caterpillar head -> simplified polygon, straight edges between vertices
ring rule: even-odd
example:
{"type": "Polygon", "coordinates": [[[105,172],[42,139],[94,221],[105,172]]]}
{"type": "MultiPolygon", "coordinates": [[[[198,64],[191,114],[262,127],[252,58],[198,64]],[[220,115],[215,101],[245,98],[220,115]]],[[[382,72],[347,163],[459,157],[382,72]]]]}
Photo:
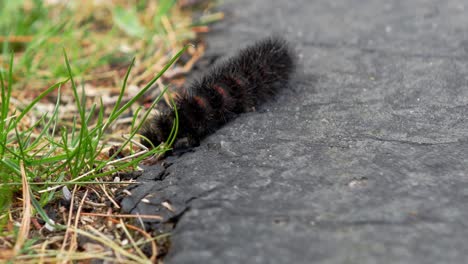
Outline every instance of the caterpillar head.
{"type": "Polygon", "coordinates": [[[155,146],[159,145],[167,140],[172,130],[174,120],[174,116],[172,110],[166,110],[166,111],[158,113],[151,119],[146,121],[140,133],[143,137],[140,142],[147,147],[151,147],[151,142],[155,146]]]}

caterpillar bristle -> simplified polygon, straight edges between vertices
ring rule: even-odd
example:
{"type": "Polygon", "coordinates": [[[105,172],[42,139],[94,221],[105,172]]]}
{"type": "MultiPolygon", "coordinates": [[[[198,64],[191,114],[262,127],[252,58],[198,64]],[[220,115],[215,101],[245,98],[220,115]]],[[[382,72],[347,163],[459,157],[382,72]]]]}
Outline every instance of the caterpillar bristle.
{"type": "MultiPolygon", "coordinates": [[[[295,56],[285,40],[279,37],[269,37],[243,49],[235,56],[212,68],[209,72],[193,83],[185,90],[177,91],[177,96],[173,97],[179,118],[179,131],[176,139],[188,138],[189,145],[196,145],[204,137],[211,133],[236,116],[241,113],[252,111],[261,103],[273,96],[279,88],[286,86],[290,76],[295,68],[295,56]]],[[[140,134],[147,138],[156,146],[165,141],[170,134],[175,116],[174,110],[170,108],[164,108],[148,122],[144,126],[140,134]]],[[[149,143],[143,139],[142,143],[149,147],[149,143]]]]}

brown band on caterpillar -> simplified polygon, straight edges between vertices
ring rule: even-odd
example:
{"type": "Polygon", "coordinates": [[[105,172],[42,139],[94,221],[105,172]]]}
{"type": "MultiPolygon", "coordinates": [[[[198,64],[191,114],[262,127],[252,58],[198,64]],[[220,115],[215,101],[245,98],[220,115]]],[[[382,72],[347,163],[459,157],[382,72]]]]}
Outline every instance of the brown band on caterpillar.
{"type": "Polygon", "coordinates": [[[207,106],[203,98],[199,96],[194,96],[193,98],[198,104],[201,108],[206,108],[207,106]]]}
{"type": "Polygon", "coordinates": [[[215,84],[214,86],[213,84],[213,87],[218,93],[219,94],[222,96],[223,100],[226,100],[227,96],[228,96],[226,92],[219,84],[215,84]]]}

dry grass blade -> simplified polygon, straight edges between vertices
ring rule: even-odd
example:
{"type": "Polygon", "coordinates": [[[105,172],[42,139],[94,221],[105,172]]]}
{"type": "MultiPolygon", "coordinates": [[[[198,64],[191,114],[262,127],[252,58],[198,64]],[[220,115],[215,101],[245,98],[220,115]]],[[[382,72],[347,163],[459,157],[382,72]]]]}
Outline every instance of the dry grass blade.
{"type": "Polygon", "coordinates": [[[126,227],[126,226],[122,219],[120,219],[120,224],[123,231],[124,231],[132,246],[139,256],[143,258],[147,258],[146,257],[145,255],[137,245],[135,241],[130,233],[126,227]]]}
{"type": "Polygon", "coordinates": [[[119,254],[128,258],[128,262],[127,260],[126,263],[150,263],[152,262],[148,259],[137,256],[128,252],[123,248],[110,239],[104,234],[100,232],[96,229],[91,226],[88,226],[88,228],[93,234],[90,233],[80,229],[74,228],[71,229],[78,234],[89,238],[102,244],[107,246],[113,250],[116,254],[119,254]]]}
{"type": "MultiPolygon", "coordinates": [[[[127,228],[130,229],[131,229],[140,233],[147,238],[148,242],[152,243],[151,244],[152,252],[150,259],[153,263],[156,263],[156,259],[158,254],[158,249],[157,245],[155,241],[150,234],[143,230],[133,225],[128,224],[124,223],[127,228]]],[[[109,222],[110,221],[114,223],[119,223],[121,222],[117,220],[112,218],[109,218],[109,222]]]]}
{"type": "MultiPolygon", "coordinates": [[[[71,226],[72,216],[73,216],[74,200],[76,192],[77,186],[75,185],[73,190],[70,203],[70,207],[67,222],[67,227],[71,226]]],[[[61,249],[62,253],[63,252],[67,243],[68,238],[70,234],[70,229],[67,229],[65,233],[64,238],[61,249]]],[[[71,249],[71,246],[70,247],[71,249]]]]}
{"type": "MultiPolygon", "coordinates": [[[[0,36],[0,42],[20,43],[26,43],[31,42],[34,40],[34,36],[0,36]]],[[[60,39],[61,38],[55,37],[48,39],[48,41],[57,43],[58,41],[59,43],[60,39]]]]}
{"type": "Polygon", "coordinates": [[[30,191],[25,170],[24,163],[21,159],[20,165],[22,180],[23,207],[23,214],[20,228],[14,248],[14,255],[16,256],[20,254],[25,241],[28,239],[30,229],[31,219],[31,202],[30,191]]]}
{"type": "Polygon", "coordinates": [[[119,204],[115,201],[116,200],[112,198],[109,194],[106,189],[106,185],[104,184],[100,184],[99,186],[103,192],[105,194],[107,198],[115,207],[116,208],[120,209],[121,208],[119,204]]]}
{"type": "Polygon", "coordinates": [[[97,213],[86,213],[82,212],[81,215],[94,216],[110,217],[119,218],[137,218],[148,219],[163,220],[163,217],[156,215],[141,215],[123,214],[112,215],[97,213]]]}
{"type": "MultiPolygon", "coordinates": [[[[71,231],[70,230],[72,229],[68,228],[65,234],[65,237],[62,244],[61,251],[61,255],[65,256],[62,261],[62,263],[67,263],[70,259],[77,247],[77,238],[76,233],[73,233],[73,235],[70,240],[68,252],[67,253],[63,253],[68,240],[69,235],[71,231]]],[[[71,203],[69,211],[68,218],[67,226],[70,227],[73,214],[73,210],[74,198],[76,194],[77,187],[76,184],[72,193],[71,203]]],[[[83,204],[86,199],[88,192],[88,190],[86,190],[81,201],[76,215],[74,224],[74,228],[78,228],[78,223],[80,214],[83,204]]]]}
{"type": "MultiPolygon", "coordinates": [[[[110,252],[102,252],[97,251],[93,252],[74,252],[69,258],[68,263],[90,263],[90,260],[102,260],[109,261],[106,263],[116,263],[114,258],[110,254],[110,252]]],[[[62,260],[58,256],[58,252],[52,251],[47,252],[49,253],[44,253],[32,255],[25,255],[17,257],[15,263],[27,264],[48,263],[58,263],[62,260]]],[[[134,261],[129,263],[135,263],[134,261]]]]}

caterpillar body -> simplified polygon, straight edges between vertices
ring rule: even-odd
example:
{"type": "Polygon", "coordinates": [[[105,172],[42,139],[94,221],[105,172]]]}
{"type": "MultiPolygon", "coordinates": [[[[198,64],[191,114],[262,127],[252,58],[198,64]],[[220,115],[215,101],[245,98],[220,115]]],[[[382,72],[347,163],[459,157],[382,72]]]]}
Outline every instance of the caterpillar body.
{"type": "MultiPolygon", "coordinates": [[[[261,103],[273,96],[280,88],[286,86],[295,66],[295,56],[285,40],[279,37],[269,37],[239,51],[238,54],[215,66],[205,75],[190,85],[187,89],[183,89],[175,94],[174,100],[179,120],[179,130],[176,136],[176,148],[179,141],[183,147],[198,146],[199,141],[241,113],[252,111],[261,103]]],[[[167,139],[172,129],[175,118],[175,111],[169,107],[162,107],[159,112],[144,125],[140,134],[150,140],[155,147],[167,139]]],[[[143,140],[143,144],[150,145],[147,141],[143,140]]]]}

